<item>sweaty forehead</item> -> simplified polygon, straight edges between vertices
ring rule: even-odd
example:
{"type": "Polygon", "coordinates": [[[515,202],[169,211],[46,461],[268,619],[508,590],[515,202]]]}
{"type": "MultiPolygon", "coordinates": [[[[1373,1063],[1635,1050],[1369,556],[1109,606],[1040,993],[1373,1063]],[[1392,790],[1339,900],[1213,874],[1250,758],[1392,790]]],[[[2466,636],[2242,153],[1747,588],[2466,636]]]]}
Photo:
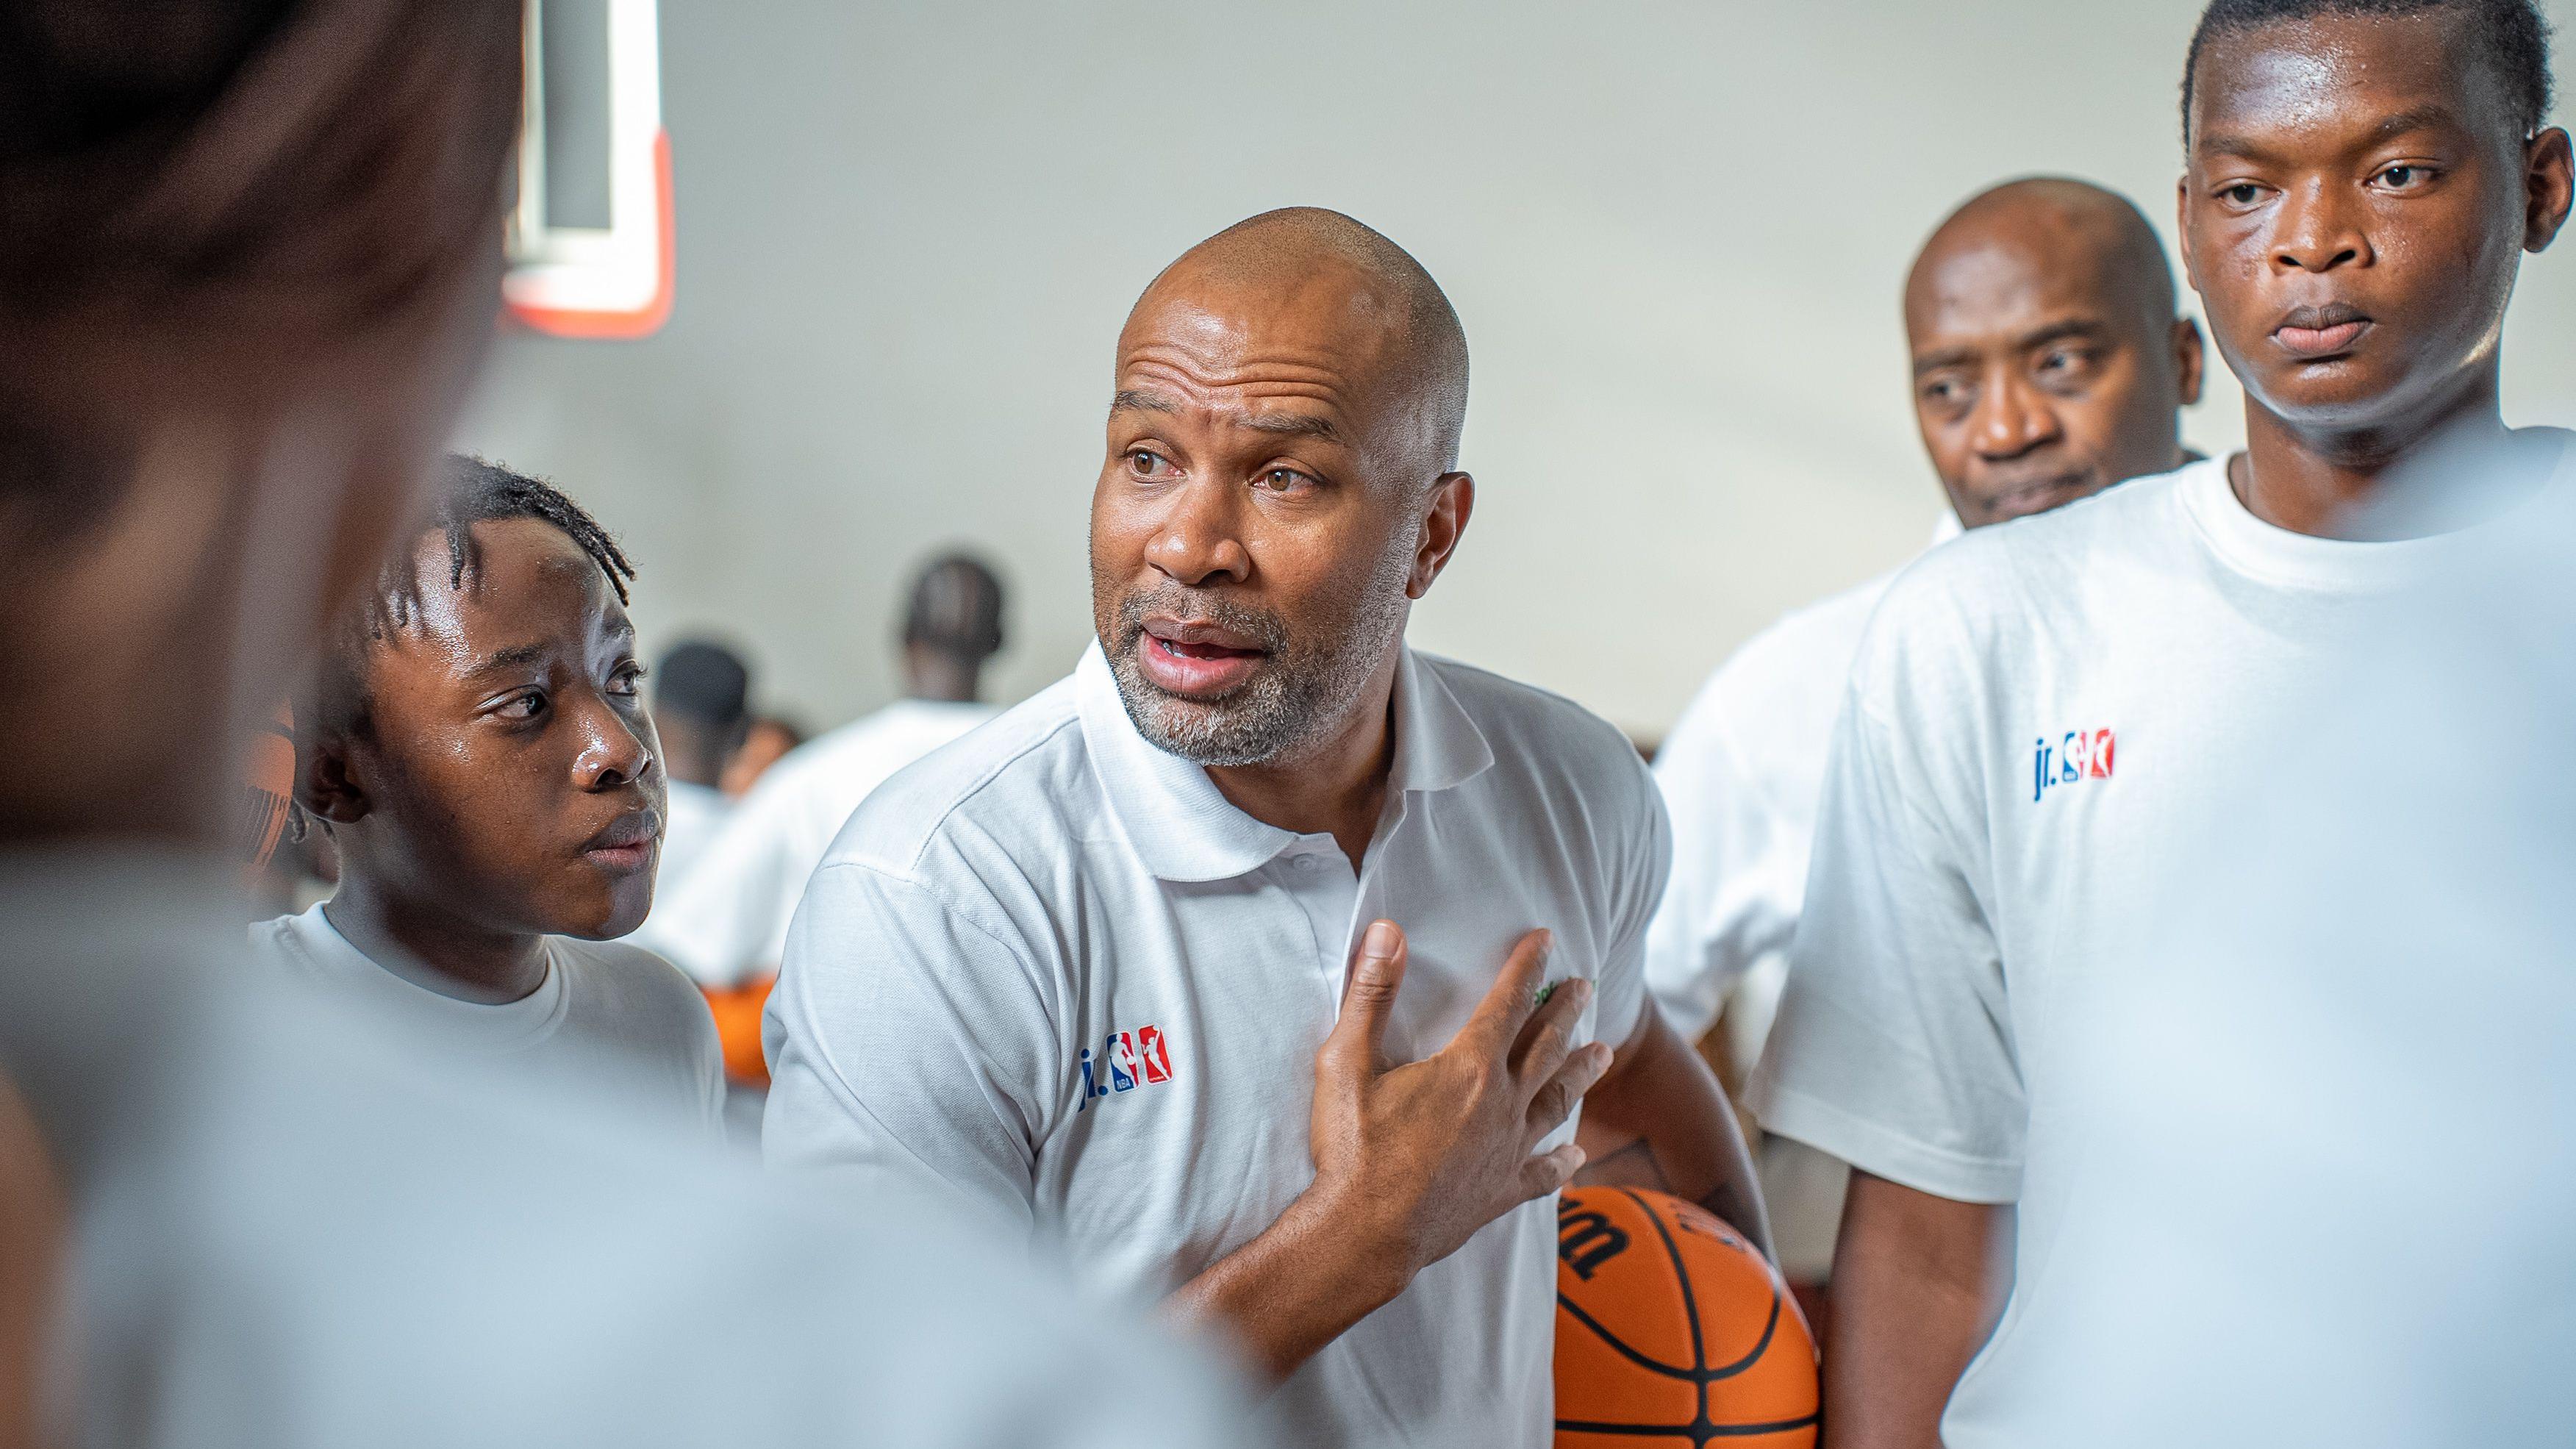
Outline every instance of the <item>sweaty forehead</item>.
{"type": "Polygon", "coordinates": [[[2141,313],[2145,289],[2129,273],[2118,241],[2095,227],[2044,218],[1984,227],[1938,239],[1925,253],[1909,281],[1904,305],[1909,338],[1916,350],[2078,320],[2119,324],[2141,313]]]}
{"type": "Polygon", "coordinates": [[[2191,128],[2194,154],[2244,141],[2275,145],[2346,140],[2346,132],[2394,117],[2441,111],[2470,126],[2510,129],[2508,98],[2495,67],[2484,58],[2463,7],[2440,7],[2417,14],[2398,16],[2318,15],[2212,35],[2195,68],[2191,128]]]}
{"type": "Polygon", "coordinates": [[[474,547],[461,590],[452,586],[453,567],[445,538],[436,531],[420,539],[414,555],[424,622],[430,632],[469,641],[499,631],[520,635],[542,635],[604,622],[616,627],[624,624],[624,612],[598,565],[579,544],[550,523],[529,517],[475,521],[469,528],[474,547]]]}
{"type": "Polygon", "coordinates": [[[1356,413],[1383,388],[1404,382],[1405,319],[1396,301],[1354,268],[1319,259],[1302,267],[1253,275],[1184,262],[1156,281],[1134,308],[1119,340],[1118,363],[1121,387],[1165,382],[1190,391],[1205,389],[1248,395],[1290,393],[1356,413]]]}

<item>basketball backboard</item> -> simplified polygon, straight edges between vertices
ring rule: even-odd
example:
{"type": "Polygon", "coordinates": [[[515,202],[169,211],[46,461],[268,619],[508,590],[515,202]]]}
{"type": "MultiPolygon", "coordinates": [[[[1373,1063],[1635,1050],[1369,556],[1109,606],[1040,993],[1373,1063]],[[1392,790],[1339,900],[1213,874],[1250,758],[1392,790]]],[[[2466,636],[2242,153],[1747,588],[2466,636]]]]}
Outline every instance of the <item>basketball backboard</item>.
{"type": "Polygon", "coordinates": [[[526,85],[516,204],[509,223],[509,266],[502,285],[506,314],[532,329],[562,337],[632,339],[653,334],[668,317],[674,289],[673,200],[668,140],[660,118],[657,0],[529,0],[526,13],[526,85]]]}

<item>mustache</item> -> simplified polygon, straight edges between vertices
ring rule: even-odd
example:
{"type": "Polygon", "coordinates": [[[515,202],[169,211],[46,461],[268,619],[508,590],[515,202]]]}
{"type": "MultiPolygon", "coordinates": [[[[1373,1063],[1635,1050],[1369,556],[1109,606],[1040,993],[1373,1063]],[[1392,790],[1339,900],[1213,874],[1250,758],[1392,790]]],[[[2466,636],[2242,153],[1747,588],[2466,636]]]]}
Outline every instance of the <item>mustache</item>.
{"type": "Polygon", "coordinates": [[[1124,596],[1118,605],[1118,648],[1122,652],[1133,647],[1143,630],[1143,620],[1152,613],[1195,621],[1202,621],[1249,640],[1274,657],[1287,653],[1291,635],[1285,620],[1271,612],[1245,605],[1217,592],[1176,585],[1165,585],[1124,596]]]}

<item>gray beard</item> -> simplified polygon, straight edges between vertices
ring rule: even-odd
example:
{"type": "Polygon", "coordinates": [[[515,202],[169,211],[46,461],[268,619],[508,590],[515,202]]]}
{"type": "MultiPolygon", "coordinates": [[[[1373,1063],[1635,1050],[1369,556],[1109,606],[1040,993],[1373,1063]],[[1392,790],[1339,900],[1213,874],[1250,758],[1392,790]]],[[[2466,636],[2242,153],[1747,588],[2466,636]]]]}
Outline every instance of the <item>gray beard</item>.
{"type": "Polygon", "coordinates": [[[1205,767],[1240,767],[1270,763],[1319,743],[1335,730],[1402,630],[1409,602],[1404,585],[1412,564],[1409,550],[1392,551],[1324,638],[1302,643],[1291,639],[1284,622],[1275,615],[1234,602],[1221,594],[1173,585],[1124,597],[1118,607],[1116,635],[1106,649],[1124,708],[1138,732],[1158,748],[1205,767]],[[1137,658],[1144,616],[1157,611],[1204,619],[1258,644],[1270,661],[1248,684],[1214,701],[1183,700],[1164,691],[1144,674],[1137,658]]]}

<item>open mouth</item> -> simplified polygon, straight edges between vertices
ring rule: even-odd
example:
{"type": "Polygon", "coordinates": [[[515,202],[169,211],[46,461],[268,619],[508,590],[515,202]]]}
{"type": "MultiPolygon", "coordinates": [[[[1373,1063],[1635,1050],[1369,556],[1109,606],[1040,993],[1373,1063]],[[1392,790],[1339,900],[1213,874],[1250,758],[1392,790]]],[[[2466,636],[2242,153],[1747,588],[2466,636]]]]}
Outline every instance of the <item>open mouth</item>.
{"type": "Polygon", "coordinates": [[[1154,685],[1169,693],[1185,697],[1217,697],[1247,683],[1270,654],[1251,640],[1209,623],[1155,617],[1144,622],[1134,647],[1139,667],[1154,685]]]}
{"type": "Polygon", "coordinates": [[[2293,309],[2272,332],[2273,339],[2291,356],[2307,362],[2324,360],[2347,354],[2374,324],[2369,317],[2347,303],[2293,309]]]}
{"type": "Polygon", "coordinates": [[[601,868],[615,874],[629,873],[646,868],[651,864],[662,827],[661,819],[654,810],[644,809],[623,815],[592,837],[583,850],[584,857],[601,868]]]}

